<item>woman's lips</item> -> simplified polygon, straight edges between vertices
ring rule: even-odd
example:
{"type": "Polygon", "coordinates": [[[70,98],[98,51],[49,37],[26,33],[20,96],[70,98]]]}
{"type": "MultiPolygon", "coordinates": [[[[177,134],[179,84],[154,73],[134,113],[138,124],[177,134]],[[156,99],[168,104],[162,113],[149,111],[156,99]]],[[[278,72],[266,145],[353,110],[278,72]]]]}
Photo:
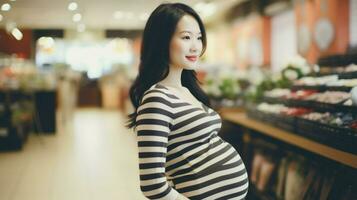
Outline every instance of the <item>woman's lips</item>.
{"type": "Polygon", "coordinates": [[[186,57],[189,61],[193,62],[197,61],[197,56],[186,56],[186,57]]]}

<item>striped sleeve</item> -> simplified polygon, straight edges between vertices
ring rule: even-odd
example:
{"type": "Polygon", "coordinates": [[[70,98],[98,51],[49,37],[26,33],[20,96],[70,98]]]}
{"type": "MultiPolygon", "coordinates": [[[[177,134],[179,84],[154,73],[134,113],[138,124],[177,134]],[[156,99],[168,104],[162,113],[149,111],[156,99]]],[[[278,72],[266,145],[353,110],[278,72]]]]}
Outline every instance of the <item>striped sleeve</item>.
{"type": "Polygon", "coordinates": [[[150,199],[171,200],[177,199],[179,193],[169,185],[165,173],[166,152],[167,152],[168,135],[170,131],[170,126],[172,119],[172,114],[170,104],[164,97],[162,93],[154,92],[147,92],[144,96],[141,104],[137,110],[136,127],[138,149],[139,154],[140,186],[141,190],[146,197],[150,199]]]}

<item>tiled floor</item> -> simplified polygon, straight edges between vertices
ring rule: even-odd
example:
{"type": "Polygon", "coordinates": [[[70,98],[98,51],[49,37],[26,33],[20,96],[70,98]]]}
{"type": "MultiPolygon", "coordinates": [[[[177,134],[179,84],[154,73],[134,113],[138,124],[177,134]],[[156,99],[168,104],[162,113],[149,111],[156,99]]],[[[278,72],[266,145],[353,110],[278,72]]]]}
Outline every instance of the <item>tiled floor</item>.
{"type": "Polygon", "coordinates": [[[134,134],[128,130],[124,128],[124,116],[118,111],[112,111],[96,109],[81,109],[76,111],[72,122],[64,126],[59,123],[58,133],[54,135],[31,135],[21,152],[0,153],[0,200],[141,200],[145,199],[140,192],[137,161],[137,149],[134,134]]]}

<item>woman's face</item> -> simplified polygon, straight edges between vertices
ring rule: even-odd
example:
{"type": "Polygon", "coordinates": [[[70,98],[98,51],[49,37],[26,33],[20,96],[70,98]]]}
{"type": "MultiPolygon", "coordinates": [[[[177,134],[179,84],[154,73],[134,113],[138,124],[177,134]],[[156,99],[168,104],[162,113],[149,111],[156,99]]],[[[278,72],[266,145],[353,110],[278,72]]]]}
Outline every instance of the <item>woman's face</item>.
{"type": "Polygon", "coordinates": [[[199,25],[196,20],[192,16],[188,15],[184,15],[179,21],[176,28],[175,32],[171,40],[170,45],[170,64],[174,67],[178,67],[180,68],[192,70],[196,68],[197,62],[202,50],[202,38],[200,29],[199,25]]]}

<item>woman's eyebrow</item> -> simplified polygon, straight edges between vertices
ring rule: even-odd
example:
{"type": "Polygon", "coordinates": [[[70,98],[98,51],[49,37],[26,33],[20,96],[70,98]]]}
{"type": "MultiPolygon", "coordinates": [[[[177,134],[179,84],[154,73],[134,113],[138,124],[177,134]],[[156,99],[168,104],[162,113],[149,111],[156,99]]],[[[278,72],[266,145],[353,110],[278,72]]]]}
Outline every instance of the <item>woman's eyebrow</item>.
{"type": "MultiPolygon", "coordinates": [[[[178,33],[188,33],[192,34],[192,32],[190,31],[185,30],[178,33]]],[[[199,34],[201,34],[201,32],[196,33],[199,34]]]]}

